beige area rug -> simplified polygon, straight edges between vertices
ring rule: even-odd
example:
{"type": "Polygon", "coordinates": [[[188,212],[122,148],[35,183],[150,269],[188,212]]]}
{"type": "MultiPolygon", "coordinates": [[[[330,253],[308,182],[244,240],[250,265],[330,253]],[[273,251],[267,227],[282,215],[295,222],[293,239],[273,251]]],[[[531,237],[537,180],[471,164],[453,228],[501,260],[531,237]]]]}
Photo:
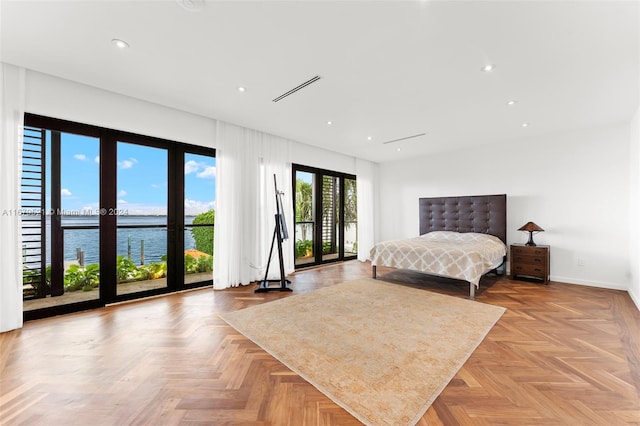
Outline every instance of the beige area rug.
{"type": "Polygon", "coordinates": [[[372,279],[360,279],[221,315],[223,319],[364,423],[370,425],[411,425],[416,423],[484,338],[506,309],[499,307],[372,279]]]}

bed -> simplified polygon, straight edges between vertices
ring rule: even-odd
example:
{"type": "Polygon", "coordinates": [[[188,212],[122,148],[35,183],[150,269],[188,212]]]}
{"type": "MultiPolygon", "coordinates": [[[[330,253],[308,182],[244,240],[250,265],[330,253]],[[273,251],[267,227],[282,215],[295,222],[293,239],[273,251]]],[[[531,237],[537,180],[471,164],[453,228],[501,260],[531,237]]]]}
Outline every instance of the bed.
{"type": "Polygon", "coordinates": [[[410,270],[469,282],[469,298],[474,299],[482,275],[495,270],[506,262],[506,194],[495,195],[425,198],[419,199],[420,236],[406,239],[381,242],[372,247],[370,254],[373,278],[376,278],[376,266],[382,266],[410,270]]]}

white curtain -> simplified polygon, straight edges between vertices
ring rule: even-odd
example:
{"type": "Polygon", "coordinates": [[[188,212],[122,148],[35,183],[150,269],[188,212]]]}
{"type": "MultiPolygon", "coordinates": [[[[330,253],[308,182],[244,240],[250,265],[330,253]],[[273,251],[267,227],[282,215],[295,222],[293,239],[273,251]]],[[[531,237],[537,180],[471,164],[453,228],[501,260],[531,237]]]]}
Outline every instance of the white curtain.
{"type": "Polygon", "coordinates": [[[375,232],[374,219],[375,203],[374,188],[376,188],[377,169],[375,164],[365,160],[356,159],[356,174],[357,180],[356,184],[357,196],[358,239],[358,260],[363,261],[369,260],[370,256],[370,251],[374,244],[375,240],[375,232]]]}
{"type": "Polygon", "coordinates": [[[0,232],[1,237],[0,248],[0,324],[0,333],[22,327],[23,321],[21,241],[20,204],[21,157],[24,115],[25,70],[8,64],[0,63],[1,96],[0,109],[0,232]]]}
{"type": "MultiPolygon", "coordinates": [[[[214,242],[214,289],[221,289],[251,283],[264,277],[275,224],[276,205],[273,178],[275,173],[280,191],[286,192],[283,201],[287,224],[292,224],[293,216],[292,209],[291,182],[290,141],[223,122],[218,122],[216,128],[216,210],[214,242]]],[[[293,272],[293,245],[288,239],[283,245],[286,274],[293,272]]],[[[279,267],[276,248],[269,267],[269,278],[279,277],[279,267]]]]}

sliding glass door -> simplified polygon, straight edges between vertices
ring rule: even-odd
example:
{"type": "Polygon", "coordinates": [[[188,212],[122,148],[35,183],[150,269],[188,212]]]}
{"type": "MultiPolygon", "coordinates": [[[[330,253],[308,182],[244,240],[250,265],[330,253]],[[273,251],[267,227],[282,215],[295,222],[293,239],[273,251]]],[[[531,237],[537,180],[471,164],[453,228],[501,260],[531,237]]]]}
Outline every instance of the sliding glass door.
{"type": "Polygon", "coordinates": [[[61,305],[98,302],[100,298],[99,193],[99,137],[28,126],[25,126],[21,183],[22,203],[23,304],[26,311],[61,305]],[[56,297],[67,294],[66,298],[56,297]]]}
{"type": "Polygon", "coordinates": [[[302,267],[330,262],[352,259],[357,255],[357,230],[355,176],[341,173],[298,165],[294,165],[293,171],[294,175],[295,213],[295,267],[302,267]]]}
{"type": "Polygon", "coordinates": [[[54,189],[51,193],[49,214],[51,245],[51,275],[57,279],[51,280],[51,295],[58,295],[75,292],[74,298],[78,301],[98,300],[100,295],[100,251],[98,242],[99,230],[99,165],[96,161],[99,154],[100,142],[98,138],[55,131],[50,131],[51,137],[50,151],[49,183],[48,187],[54,189]]]}
{"type": "Polygon", "coordinates": [[[117,295],[137,293],[149,290],[167,288],[168,231],[168,149],[141,145],[119,141],[117,145],[117,198],[116,207],[113,211],[117,223],[116,244],[117,295]]]}
{"type": "Polygon", "coordinates": [[[184,206],[183,210],[184,216],[184,284],[188,286],[203,282],[212,282],[214,249],[213,245],[215,216],[215,190],[216,164],[215,157],[202,152],[196,152],[192,150],[184,153],[184,206]]]}

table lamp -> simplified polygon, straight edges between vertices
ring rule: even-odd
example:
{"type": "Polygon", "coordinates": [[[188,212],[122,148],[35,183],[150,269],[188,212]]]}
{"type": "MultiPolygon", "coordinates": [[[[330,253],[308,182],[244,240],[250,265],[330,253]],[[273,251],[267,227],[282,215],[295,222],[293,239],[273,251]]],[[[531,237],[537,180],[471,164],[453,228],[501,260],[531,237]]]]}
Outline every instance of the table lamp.
{"type": "Polygon", "coordinates": [[[525,231],[529,232],[529,239],[527,243],[524,245],[531,246],[536,246],[532,236],[534,232],[543,232],[544,230],[536,224],[535,223],[530,221],[518,229],[520,231],[525,231]]]}

